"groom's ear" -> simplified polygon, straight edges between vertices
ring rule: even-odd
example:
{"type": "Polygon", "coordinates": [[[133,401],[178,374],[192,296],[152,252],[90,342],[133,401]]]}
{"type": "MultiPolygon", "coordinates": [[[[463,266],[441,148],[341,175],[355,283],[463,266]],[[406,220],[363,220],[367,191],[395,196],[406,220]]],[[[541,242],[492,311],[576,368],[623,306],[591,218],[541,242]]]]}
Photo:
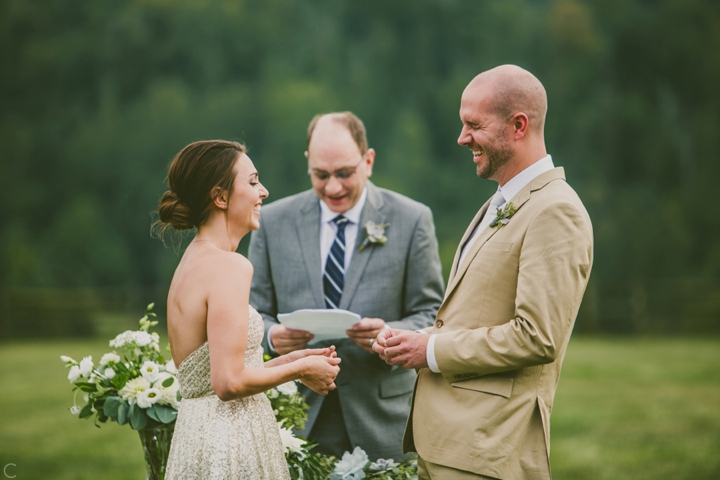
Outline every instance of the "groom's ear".
{"type": "Polygon", "coordinates": [[[511,120],[513,126],[514,132],[514,140],[520,140],[527,134],[529,126],[529,118],[525,113],[519,112],[512,116],[514,117],[511,120]]]}
{"type": "Polygon", "coordinates": [[[224,210],[228,208],[228,204],[229,196],[227,190],[223,190],[220,186],[215,186],[211,191],[211,197],[214,205],[219,208],[224,210]]]}

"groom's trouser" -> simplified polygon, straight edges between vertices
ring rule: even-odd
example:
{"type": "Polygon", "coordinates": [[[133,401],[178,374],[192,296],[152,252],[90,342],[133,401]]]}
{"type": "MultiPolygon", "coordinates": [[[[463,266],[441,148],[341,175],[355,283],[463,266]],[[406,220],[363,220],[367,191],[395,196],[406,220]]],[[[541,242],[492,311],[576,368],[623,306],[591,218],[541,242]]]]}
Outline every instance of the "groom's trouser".
{"type": "Polygon", "coordinates": [[[308,440],[319,445],[312,451],[329,455],[333,455],[340,459],[344,452],[353,450],[347,431],[344,420],[337,390],[331,390],[325,398],[312,429],[308,435],[308,440]]]}
{"type": "Polygon", "coordinates": [[[437,464],[425,461],[421,458],[418,458],[418,480],[499,480],[494,477],[490,477],[462,470],[455,469],[437,464]]]}

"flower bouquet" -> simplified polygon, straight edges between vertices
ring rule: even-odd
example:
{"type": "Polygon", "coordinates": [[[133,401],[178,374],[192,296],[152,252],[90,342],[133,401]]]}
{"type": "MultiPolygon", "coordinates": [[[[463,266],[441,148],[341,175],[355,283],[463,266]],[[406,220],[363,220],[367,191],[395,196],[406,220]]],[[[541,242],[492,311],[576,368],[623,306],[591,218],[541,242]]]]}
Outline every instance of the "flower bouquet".
{"type": "Polygon", "coordinates": [[[96,426],[111,420],[121,425],[129,424],[131,428],[139,432],[145,455],[148,479],[163,479],[175,421],[180,400],[179,384],[176,378],[176,370],[172,360],[166,361],[160,353],[158,333],[147,331],[158,323],[149,319],[156,316],[152,311],[154,304],[149,304],[139,323],[139,330],[121,333],[108,343],[115,350],[102,356],[98,364],[94,364],[91,356],[84,357],[80,362],[66,356],[60,356],[69,369],[68,380],[74,384],[75,397],[70,412],[86,419],[93,417],[96,426]],[[79,392],[86,403],[83,407],[77,405],[79,392]]]}
{"type": "Polygon", "coordinates": [[[293,429],[302,430],[306,422],[308,405],[298,391],[295,382],[289,382],[266,392],[279,425],[281,438],[292,479],[296,480],[315,479],[348,480],[376,479],[381,480],[417,479],[417,462],[415,457],[400,463],[395,462],[391,459],[379,459],[375,462],[370,462],[366,452],[359,447],[355,448],[353,452],[345,452],[339,462],[335,457],[311,452],[315,445],[293,433],[293,429]]]}

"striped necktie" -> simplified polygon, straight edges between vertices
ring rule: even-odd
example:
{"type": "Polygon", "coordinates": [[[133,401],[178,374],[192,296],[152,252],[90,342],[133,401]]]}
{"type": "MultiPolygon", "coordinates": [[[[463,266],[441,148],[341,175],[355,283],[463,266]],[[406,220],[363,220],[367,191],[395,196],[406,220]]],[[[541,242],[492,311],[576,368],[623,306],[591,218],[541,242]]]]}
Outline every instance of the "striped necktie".
{"type": "Polygon", "coordinates": [[[340,215],[333,220],[337,226],[337,233],[327,258],[323,278],[325,304],[328,309],[333,309],[338,308],[342,294],[344,283],[345,270],[344,266],[345,252],[345,228],[349,221],[344,216],[340,215]]]}

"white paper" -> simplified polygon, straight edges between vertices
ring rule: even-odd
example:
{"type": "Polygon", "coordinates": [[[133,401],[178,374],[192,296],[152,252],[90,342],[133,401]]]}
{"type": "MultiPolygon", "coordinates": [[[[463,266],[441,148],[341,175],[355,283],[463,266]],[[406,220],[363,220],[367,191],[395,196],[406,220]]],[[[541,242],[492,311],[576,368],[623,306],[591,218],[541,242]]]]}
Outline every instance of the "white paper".
{"type": "Polygon", "coordinates": [[[312,343],[322,340],[345,338],[347,337],[345,331],[349,329],[355,324],[361,321],[360,315],[346,310],[336,309],[302,309],[286,314],[278,314],[278,319],[280,323],[289,328],[309,331],[315,336],[312,343]]]}

